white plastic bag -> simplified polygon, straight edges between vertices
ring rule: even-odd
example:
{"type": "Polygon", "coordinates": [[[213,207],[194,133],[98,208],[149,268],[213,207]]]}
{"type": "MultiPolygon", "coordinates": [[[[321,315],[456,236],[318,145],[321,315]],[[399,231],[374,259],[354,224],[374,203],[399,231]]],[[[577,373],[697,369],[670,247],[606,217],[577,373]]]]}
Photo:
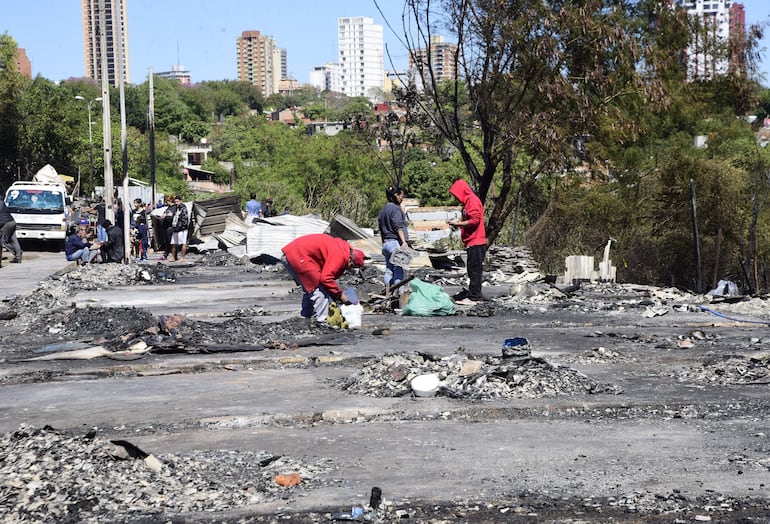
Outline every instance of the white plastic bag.
{"type": "Polygon", "coordinates": [[[353,329],[360,328],[362,323],[363,307],[361,304],[353,304],[347,305],[343,304],[339,306],[341,313],[348,325],[348,329],[353,329]]]}

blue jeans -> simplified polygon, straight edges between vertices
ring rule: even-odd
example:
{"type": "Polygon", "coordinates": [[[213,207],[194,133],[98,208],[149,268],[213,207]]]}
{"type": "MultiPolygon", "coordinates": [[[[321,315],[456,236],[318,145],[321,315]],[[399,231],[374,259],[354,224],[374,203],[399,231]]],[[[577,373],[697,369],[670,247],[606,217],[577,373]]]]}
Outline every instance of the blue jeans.
{"type": "Polygon", "coordinates": [[[101,242],[106,242],[107,240],[107,233],[105,228],[100,224],[96,227],[97,236],[97,240],[101,242]]]}
{"type": "Polygon", "coordinates": [[[386,267],[384,274],[384,283],[386,287],[397,284],[403,280],[404,276],[404,269],[400,266],[393,265],[390,260],[393,253],[399,249],[401,243],[397,240],[387,240],[383,242],[382,249],[382,253],[385,259],[386,267]]]}
{"type": "MultiPolygon", "coordinates": [[[[305,318],[311,318],[318,322],[327,323],[328,309],[332,299],[328,292],[323,286],[322,285],[310,292],[306,292],[303,287],[303,292],[301,307],[301,316],[305,318]]],[[[281,261],[284,266],[297,285],[302,286],[302,285],[296,273],[283,254],[281,261]]]]}
{"type": "Polygon", "coordinates": [[[80,259],[83,264],[89,263],[98,253],[97,251],[91,253],[90,249],[87,247],[76,251],[70,255],[67,255],[66,258],[69,261],[74,261],[80,259]]]}
{"type": "Polygon", "coordinates": [[[305,318],[311,318],[318,322],[326,323],[328,314],[329,306],[332,301],[331,297],[322,285],[311,292],[304,292],[302,297],[301,316],[305,318]]]}

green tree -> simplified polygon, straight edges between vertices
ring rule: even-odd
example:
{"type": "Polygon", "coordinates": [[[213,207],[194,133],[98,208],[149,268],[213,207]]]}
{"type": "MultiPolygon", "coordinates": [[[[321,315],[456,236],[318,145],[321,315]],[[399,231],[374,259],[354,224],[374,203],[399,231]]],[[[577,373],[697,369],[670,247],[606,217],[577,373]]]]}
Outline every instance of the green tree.
{"type": "Polygon", "coordinates": [[[207,137],[211,130],[211,126],[204,122],[197,120],[193,120],[185,123],[182,127],[180,137],[183,142],[190,143],[196,143],[200,142],[201,138],[207,137]]]}
{"type": "Polygon", "coordinates": [[[654,1],[626,2],[594,0],[548,3],[532,0],[501,2],[485,0],[445,0],[436,10],[430,0],[406,0],[405,16],[409,21],[404,36],[410,54],[432,100],[425,108],[433,123],[462,158],[472,185],[484,202],[495,191],[487,226],[490,241],[494,240],[515,206],[516,199],[510,197],[542,173],[570,168],[579,157],[575,150],[575,139],[592,135],[597,124],[615,116],[614,105],[625,97],[666,105],[665,89],[655,74],[664,65],[661,57],[677,53],[677,49],[661,49],[643,28],[651,26],[653,14],[656,31],[673,26],[676,20],[669,6],[654,1]],[[438,27],[450,29],[458,45],[453,62],[462,80],[442,87],[437,80],[438,67],[421,50],[430,49],[432,36],[438,27]],[[523,153],[537,160],[525,171],[515,172],[516,159],[523,153]]]}
{"type": "Polygon", "coordinates": [[[80,169],[88,165],[83,159],[88,146],[87,116],[83,114],[82,106],[68,89],[60,87],[48,80],[38,76],[27,86],[17,106],[23,118],[18,128],[19,143],[18,154],[25,171],[33,174],[46,164],[51,164],[60,173],[76,176],[80,169]],[[78,152],[81,160],[76,163],[74,152],[78,152]]]}
{"type": "Polygon", "coordinates": [[[0,35],[0,184],[7,185],[19,175],[22,166],[19,161],[19,128],[23,117],[20,111],[20,102],[24,85],[24,79],[15,67],[15,56],[18,48],[15,40],[6,32],[0,35]]]}
{"type": "Polygon", "coordinates": [[[156,130],[179,136],[184,125],[192,116],[190,109],[181,96],[181,87],[178,81],[157,77],[154,80],[154,88],[155,124],[156,130]]]}
{"type": "Polygon", "coordinates": [[[230,172],[221,165],[215,160],[211,158],[207,158],[203,163],[201,167],[205,170],[214,173],[213,180],[216,184],[223,185],[231,184],[231,177],[230,172]]]}

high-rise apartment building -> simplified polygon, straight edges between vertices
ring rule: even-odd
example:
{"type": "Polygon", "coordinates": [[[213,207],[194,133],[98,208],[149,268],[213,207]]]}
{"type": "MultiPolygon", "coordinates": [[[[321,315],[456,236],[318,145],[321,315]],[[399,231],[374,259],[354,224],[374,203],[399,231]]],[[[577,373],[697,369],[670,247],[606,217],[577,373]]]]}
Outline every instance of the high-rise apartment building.
{"type": "Polygon", "coordinates": [[[374,23],[372,17],[346,17],[338,19],[338,40],[340,75],[340,92],[352,97],[364,96],[373,100],[377,91],[383,91],[385,74],[384,67],[384,48],[383,27],[374,23]]]}
{"type": "Polygon", "coordinates": [[[443,36],[438,35],[430,36],[429,46],[426,48],[419,48],[410,53],[408,61],[408,67],[410,71],[416,72],[417,76],[422,78],[423,83],[429,82],[428,73],[428,65],[432,70],[436,81],[441,82],[447,80],[453,80],[457,78],[457,72],[455,58],[457,50],[457,45],[452,43],[444,42],[443,36]]]}
{"type": "Polygon", "coordinates": [[[27,56],[24,48],[17,48],[14,58],[15,65],[18,72],[23,76],[28,78],[32,78],[32,73],[31,62],[27,56]]]}
{"type": "Polygon", "coordinates": [[[4,70],[8,66],[27,78],[32,78],[31,67],[31,63],[27,56],[24,48],[17,47],[11,64],[6,64],[0,59],[0,72],[4,70]]]}
{"type": "Polygon", "coordinates": [[[340,83],[340,64],[328,62],[322,66],[316,66],[313,71],[310,72],[310,84],[322,91],[341,92],[340,83]]]}
{"type": "Polygon", "coordinates": [[[282,78],[282,66],[284,53],[277,47],[274,39],[257,31],[244,31],[237,40],[237,58],[238,80],[257,86],[265,97],[277,92],[282,78]]]}
{"type": "Polygon", "coordinates": [[[288,79],[287,64],[287,53],[285,48],[281,48],[275,47],[273,51],[273,69],[278,73],[273,76],[273,92],[281,92],[283,83],[288,79]]]}
{"type": "Polygon", "coordinates": [[[287,63],[287,52],[285,48],[277,48],[276,50],[275,57],[276,63],[281,64],[279,65],[280,75],[280,79],[284,80],[289,78],[287,63]]]}
{"type": "Polygon", "coordinates": [[[687,52],[687,73],[689,79],[711,79],[738,68],[743,68],[744,61],[743,56],[745,33],[745,14],[743,5],[732,0],[673,0],[673,4],[686,10],[695,27],[687,52]]]}
{"type": "Polygon", "coordinates": [[[118,57],[115,52],[120,37],[123,61],[122,66],[124,83],[130,83],[130,75],[128,45],[127,16],[126,0],[81,0],[82,6],[85,70],[85,76],[100,83],[102,78],[101,62],[102,52],[102,31],[105,35],[106,45],[105,52],[107,60],[107,72],[109,84],[117,87],[118,75],[118,57]],[[102,10],[104,15],[104,28],[101,27],[102,10]]]}

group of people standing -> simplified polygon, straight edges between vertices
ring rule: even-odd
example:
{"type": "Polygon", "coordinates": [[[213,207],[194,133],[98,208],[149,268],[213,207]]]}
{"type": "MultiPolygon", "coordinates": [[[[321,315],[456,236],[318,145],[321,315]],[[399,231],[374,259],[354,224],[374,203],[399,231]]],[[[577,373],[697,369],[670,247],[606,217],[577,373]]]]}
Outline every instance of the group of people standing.
{"type": "MultiPolygon", "coordinates": [[[[291,276],[303,291],[301,315],[322,323],[326,322],[331,302],[338,301],[344,304],[350,303],[351,299],[341,288],[337,281],[346,270],[363,267],[366,259],[363,251],[353,248],[347,241],[324,234],[312,234],[297,238],[282,248],[282,262],[291,276]]],[[[448,221],[450,228],[460,230],[461,239],[465,247],[467,260],[466,267],[470,285],[452,297],[456,304],[473,305],[484,300],[482,292],[483,263],[486,253],[486,238],[483,203],[465,180],[456,180],[448,191],[463,207],[459,218],[448,221]]],[[[404,192],[403,188],[390,186],[386,190],[387,202],[379,214],[378,221],[386,267],[384,278],[386,289],[392,288],[404,279],[405,268],[392,261],[393,254],[400,249],[407,249],[409,242],[406,215],[402,206],[404,192]]]]}
{"type": "MultiPolygon", "coordinates": [[[[126,255],[123,231],[124,211],[120,199],[115,214],[115,223],[106,218],[106,206],[101,196],[97,196],[94,206],[81,211],[95,214],[95,235],[88,227],[88,221],[84,221],[70,232],[65,244],[65,255],[68,260],[80,263],[107,262],[123,262],[126,255]]],[[[159,242],[158,251],[163,250],[162,260],[178,261],[184,262],[187,250],[187,239],[189,224],[189,212],[180,197],[169,196],[166,201],[167,205],[162,216],[160,233],[157,237],[159,242]]],[[[152,210],[152,205],[145,205],[140,197],[133,200],[133,207],[129,215],[130,239],[133,255],[137,262],[148,260],[148,253],[150,246],[150,234],[149,215],[152,210]]]]}
{"type": "MultiPolygon", "coordinates": [[[[473,305],[484,300],[482,292],[483,263],[486,252],[486,240],[483,203],[465,180],[456,180],[448,191],[462,206],[461,217],[447,222],[452,229],[459,229],[466,252],[466,266],[469,283],[468,290],[464,289],[452,297],[458,305],[473,305]]],[[[382,251],[386,264],[384,279],[386,289],[391,288],[403,280],[405,269],[392,261],[393,254],[400,249],[407,249],[409,240],[405,213],[401,205],[404,198],[404,190],[398,187],[387,187],[386,192],[387,203],[380,212],[378,220],[382,245],[382,251]]]]}
{"type": "Polygon", "coordinates": [[[184,262],[187,251],[189,220],[189,214],[186,205],[182,202],[181,197],[177,196],[167,198],[167,207],[163,213],[161,223],[164,255],[160,258],[163,260],[184,262]]]}
{"type": "MultiPolygon", "coordinates": [[[[250,193],[250,199],[245,203],[244,218],[248,223],[255,218],[259,218],[277,216],[277,212],[273,209],[273,201],[271,198],[267,198],[261,203],[257,198],[256,193],[250,193]]],[[[289,213],[287,209],[284,213],[285,214],[289,213]]]]}

